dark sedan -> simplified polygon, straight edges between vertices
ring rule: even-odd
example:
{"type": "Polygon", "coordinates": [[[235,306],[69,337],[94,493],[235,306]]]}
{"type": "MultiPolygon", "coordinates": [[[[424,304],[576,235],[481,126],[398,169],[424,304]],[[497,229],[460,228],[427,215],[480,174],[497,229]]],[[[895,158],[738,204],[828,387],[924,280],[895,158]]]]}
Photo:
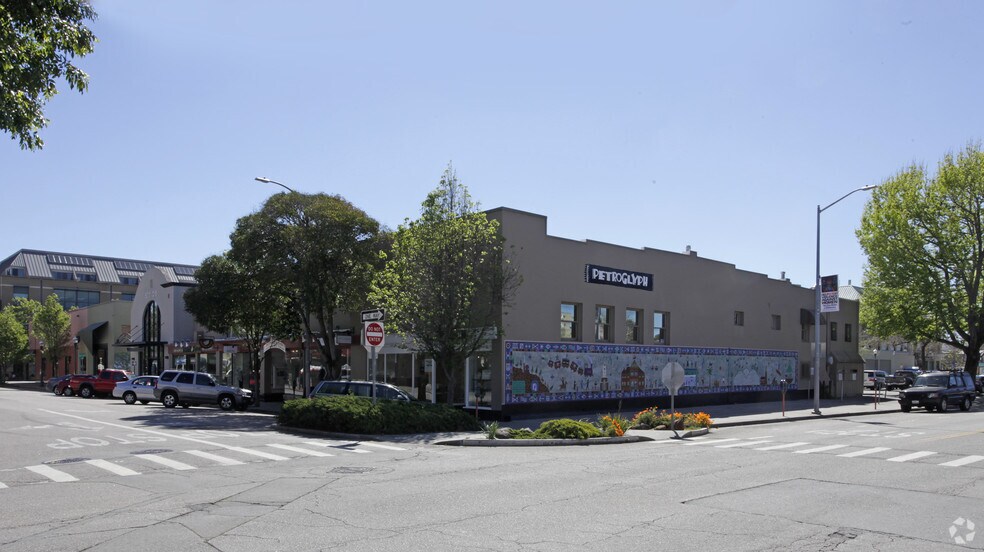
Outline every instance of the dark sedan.
{"type": "Polygon", "coordinates": [[[931,412],[936,409],[943,414],[950,406],[957,405],[963,412],[971,409],[977,393],[974,382],[970,374],[962,371],[953,372],[931,372],[917,376],[912,387],[899,393],[899,399],[900,407],[903,412],[908,412],[914,407],[922,407],[931,412]]]}

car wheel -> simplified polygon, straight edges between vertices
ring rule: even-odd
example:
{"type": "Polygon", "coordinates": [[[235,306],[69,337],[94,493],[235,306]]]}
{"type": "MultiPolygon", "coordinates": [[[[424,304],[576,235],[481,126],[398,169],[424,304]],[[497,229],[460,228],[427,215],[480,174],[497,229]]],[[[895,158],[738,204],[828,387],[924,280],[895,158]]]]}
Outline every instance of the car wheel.
{"type": "Polygon", "coordinates": [[[131,405],[136,403],[136,397],[135,393],[131,391],[128,391],[123,394],[122,398],[126,404],[131,405]]]}
{"type": "Polygon", "coordinates": [[[63,391],[62,395],[67,396],[73,396],[74,392],[70,387],[66,387],[63,391]]]}
{"type": "Polygon", "coordinates": [[[141,404],[146,405],[147,403],[148,405],[150,401],[148,400],[140,400],[141,404]]]}
{"type": "Polygon", "coordinates": [[[902,412],[910,412],[912,407],[911,404],[902,404],[901,403],[900,408],[902,412]]]}
{"type": "Polygon", "coordinates": [[[58,388],[55,388],[53,391],[53,393],[57,396],[63,395],[61,394],[63,393],[59,391],[58,388]]]}
{"type": "Polygon", "coordinates": [[[960,405],[960,410],[965,411],[969,411],[972,406],[973,402],[973,400],[969,396],[964,398],[960,405]]]}
{"type": "Polygon", "coordinates": [[[80,388],[79,392],[79,396],[87,399],[93,397],[93,389],[87,385],[80,388]]]}
{"type": "Polygon", "coordinates": [[[235,401],[233,397],[229,395],[223,395],[218,398],[218,403],[221,409],[225,411],[231,411],[235,406],[235,401]]]}
{"type": "Polygon", "coordinates": [[[947,411],[948,405],[947,400],[944,396],[943,398],[941,398],[938,405],[938,409],[940,413],[946,413],[947,411]]]}
{"type": "Polygon", "coordinates": [[[173,408],[177,406],[178,400],[177,395],[173,392],[170,391],[163,394],[162,393],[161,400],[165,408],[173,408]]]}

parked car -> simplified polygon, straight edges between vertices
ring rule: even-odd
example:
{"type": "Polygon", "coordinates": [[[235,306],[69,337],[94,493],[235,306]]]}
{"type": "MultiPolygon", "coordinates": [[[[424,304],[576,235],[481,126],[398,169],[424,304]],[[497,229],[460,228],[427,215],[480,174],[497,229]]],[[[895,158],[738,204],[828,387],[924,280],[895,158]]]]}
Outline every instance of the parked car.
{"type": "Polygon", "coordinates": [[[885,389],[890,390],[899,389],[907,387],[908,385],[907,379],[901,375],[894,375],[886,373],[885,378],[885,383],[884,385],[885,389]]]}
{"type": "Polygon", "coordinates": [[[93,378],[93,375],[81,374],[74,374],[65,379],[62,380],[57,383],[53,390],[54,394],[59,395],[70,396],[74,395],[74,391],[70,386],[72,379],[76,379],[80,381],[87,378],[93,378]]]}
{"type": "Polygon", "coordinates": [[[976,389],[978,394],[984,394],[984,374],[978,374],[975,379],[975,383],[976,389]]]}
{"type": "Polygon", "coordinates": [[[56,376],[48,379],[45,385],[45,389],[50,392],[55,392],[55,394],[60,394],[55,391],[57,384],[72,377],[72,374],[66,374],[68,375],[56,376]]]}
{"type": "Polygon", "coordinates": [[[864,370],[864,387],[877,390],[885,388],[887,375],[884,371],[876,370],[864,370]]]}
{"type": "Polygon", "coordinates": [[[961,371],[951,372],[934,372],[918,375],[912,387],[899,393],[900,408],[904,412],[909,412],[914,407],[922,407],[929,411],[938,410],[945,413],[951,405],[958,405],[961,410],[966,411],[970,409],[976,397],[977,392],[973,379],[969,373],[961,371]]]}
{"type": "Polygon", "coordinates": [[[97,395],[111,395],[113,390],[117,383],[129,380],[132,376],[131,372],[115,369],[104,369],[94,376],[74,377],[69,380],[69,386],[76,395],[85,398],[90,398],[97,395]]]}
{"type": "MultiPolygon", "coordinates": [[[[371,397],[373,382],[365,381],[335,380],[319,382],[312,392],[310,397],[327,396],[352,395],[363,397],[371,397]]],[[[395,386],[384,383],[376,382],[376,398],[381,399],[404,401],[412,401],[416,400],[404,391],[395,386]]]]}
{"type": "Polygon", "coordinates": [[[180,405],[184,408],[202,404],[215,404],[227,411],[234,409],[245,411],[252,399],[252,392],[247,389],[222,385],[218,384],[210,374],[172,370],[162,372],[153,390],[154,399],[162,402],[165,408],[173,408],[180,405]]]}
{"type": "Polygon", "coordinates": [[[909,369],[902,369],[898,370],[893,374],[897,377],[904,378],[905,382],[903,388],[911,387],[914,383],[917,376],[922,373],[920,370],[913,368],[909,369]]]}
{"type": "Polygon", "coordinates": [[[158,376],[140,376],[140,377],[117,383],[112,392],[113,398],[122,398],[126,404],[135,404],[138,400],[143,404],[147,404],[151,401],[155,400],[154,393],[154,388],[158,380],[158,376]]]}

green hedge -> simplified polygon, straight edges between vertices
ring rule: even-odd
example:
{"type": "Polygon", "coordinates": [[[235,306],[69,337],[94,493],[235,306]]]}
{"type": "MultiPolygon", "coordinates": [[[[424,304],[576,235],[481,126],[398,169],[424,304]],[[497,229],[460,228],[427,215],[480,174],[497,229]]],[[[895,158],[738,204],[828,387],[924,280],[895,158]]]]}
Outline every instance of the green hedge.
{"type": "Polygon", "coordinates": [[[286,401],[278,417],[279,423],[284,426],[354,434],[405,434],[479,430],[481,426],[474,416],[451,406],[426,403],[380,400],[374,405],[369,397],[345,396],[319,397],[312,399],[297,399],[286,401]]]}

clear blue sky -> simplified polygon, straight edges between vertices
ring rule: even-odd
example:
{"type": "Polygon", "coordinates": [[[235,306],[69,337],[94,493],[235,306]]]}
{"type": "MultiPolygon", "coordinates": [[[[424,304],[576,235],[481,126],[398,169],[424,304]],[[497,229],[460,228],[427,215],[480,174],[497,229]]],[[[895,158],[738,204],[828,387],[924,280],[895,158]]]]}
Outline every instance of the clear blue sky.
{"type": "MultiPolygon", "coordinates": [[[[855,188],[881,182],[914,161],[934,168],[942,156],[984,136],[982,53],[984,49],[984,3],[935,1],[727,2],[328,2],[95,0],[97,51],[79,62],[92,79],[84,96],[65,88],[48,106],[43,152],[21,151],[14,140],[0,140],[0,187],[4,196],[0,258],[23,247],[193,264],[225,250],[235,222],[281,189],[252,180],[265,175],[301,191],[339,193],[391,228],[419,214],[419,206],[450,160],[482,208],[504,206],[546,215],[550,235],[677,251],[689,246],[706,257],[811,287],[814,275],[816,210],[855,188]]],[[[860,284],[865,260],[854,235],[867,194],[859,192],[822,214],[822,271],[860,284]]]]}

